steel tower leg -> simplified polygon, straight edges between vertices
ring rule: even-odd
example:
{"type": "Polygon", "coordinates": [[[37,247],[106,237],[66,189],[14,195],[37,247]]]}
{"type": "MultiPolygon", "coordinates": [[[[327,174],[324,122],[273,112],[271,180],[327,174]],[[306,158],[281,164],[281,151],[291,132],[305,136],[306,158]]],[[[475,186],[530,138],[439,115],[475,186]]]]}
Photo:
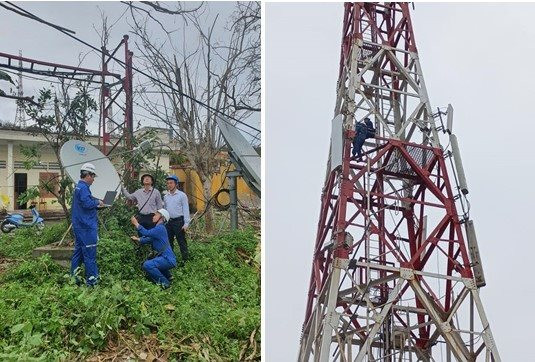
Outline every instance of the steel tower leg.
{"type": "Polygon", "coordinates": [[[347,265],[347,259],[334,258],[333,267],[330,278],[327,296],[325,316],[323,318],[323,325],[321,337],[321,343],[319,361],[324,362],[329,360],[332,335],[335,331],[335,329],[339,322],[339,317],[335,309],[337,302],[338,286],[340,279],[341,270],[347,265]]]}

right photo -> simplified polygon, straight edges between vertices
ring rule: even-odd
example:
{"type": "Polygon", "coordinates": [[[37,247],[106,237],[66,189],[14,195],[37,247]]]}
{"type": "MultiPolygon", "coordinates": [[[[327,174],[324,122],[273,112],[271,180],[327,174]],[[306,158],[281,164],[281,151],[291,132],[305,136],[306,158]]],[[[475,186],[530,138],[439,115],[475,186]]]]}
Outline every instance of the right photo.
{"type": "Polygon", "coordinates": [[[525,183],[533,177],[532,135],[535,129],[529,115],[535,71],[527,62],[535,53],[534,4],[455,3],[265,3],[265,139],[265,290],[265,361],[534,361],[535,352],[529,348],[534,315],[523,312],[535,294],[530,267],[535,249],[529,239],[534,191],[525,183]]]}

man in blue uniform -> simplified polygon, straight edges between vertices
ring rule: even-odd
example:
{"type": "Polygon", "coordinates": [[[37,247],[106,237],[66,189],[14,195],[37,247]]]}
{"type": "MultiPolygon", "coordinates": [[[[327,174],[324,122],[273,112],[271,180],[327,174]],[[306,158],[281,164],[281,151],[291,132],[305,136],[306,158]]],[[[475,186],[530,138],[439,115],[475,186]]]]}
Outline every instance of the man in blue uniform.
{"type": "Polygon", "coordinates": [[[355,129],[355,135],[353,141],[352,157],[358,156],[356,157],[360,160],[362,148],[366,139],[369,138],[373,138],[375,135],[375,129],[370,119],[366,117],[363,122],[357,123],[355,129]]]}
{"type": "Polygon", "coordinates": [[[157,284],[161,284],[164,289],[169,287],[171,278],[170,269],[175,268],[177,263],[175,255],[172,250],[170,245],[166,228],[164,224],[168,221],[170,217],[168,211],[164,209],[160,209],[153,215],[153,221],[156,226],[151,229],[145,229],[138,221],[135,216],[132,216],[131,221],[142,237],[132,236],[132,240],[138,241],[142,244],[150,244],[153,249],[158,253],[156,257],[145,261],[143,264],[143,269],[148,275],[151,280],[157,284]]]}
{"type": "Polygon", "coordinates": [[[103,206],[103,202],[93,197],[90,188],[94,181],[96,176],[96,170],[94,165],[90,163],[86,163],[81,167],[80,174],[80,179],[74,191],[71,210],[72,218],[72,226],[75,238],[75,247],[71,261],[71,275],[75,274],[82,262],[85,266],[85,272],[86,282],[88,286],[94,286],[98,280],[98,269],[96,261],[98,234],[97,207],[103,206]]]}

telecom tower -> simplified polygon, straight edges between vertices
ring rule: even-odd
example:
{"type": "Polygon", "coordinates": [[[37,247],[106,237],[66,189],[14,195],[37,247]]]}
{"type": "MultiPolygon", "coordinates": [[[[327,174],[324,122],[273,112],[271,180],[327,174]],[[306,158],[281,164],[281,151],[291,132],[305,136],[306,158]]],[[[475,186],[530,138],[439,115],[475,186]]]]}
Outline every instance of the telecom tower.
{"type": "Polygon", "coordinates": [[[451,134],[453,110],[432,112],[419,60],[408,3],[345,3],[345,10],[335,117],[332,122],[331,148],[324,187],[299,356],[299,361],[452,361],[501,361],[478,291],[485,283],[473,222],[469,217],[466,196],[468,192],[455,136],[451,134]],[[356,123],[368,116],[376,126],[376,137],[367,140],[360,160],[351,157],[351,144],[356,123]],[[440,137],[450,138],[451,150],[441,144],[440,137]],[[443,125],[443,115],[448,125],[443,125]]]}
{"type": "Polygon", "coordinates": [[[25,128],[27,125],[24,113],[22,101],[23,95],[23,90],[22,61],[22,52],[23,51],[19,50],[19,56],[20,58],[18,63],[19,65],[18,77],[17,90],[17,97],[19,98],[16,103],[17,104],[15,120],[15,124],[20,127],[25,128]]]}

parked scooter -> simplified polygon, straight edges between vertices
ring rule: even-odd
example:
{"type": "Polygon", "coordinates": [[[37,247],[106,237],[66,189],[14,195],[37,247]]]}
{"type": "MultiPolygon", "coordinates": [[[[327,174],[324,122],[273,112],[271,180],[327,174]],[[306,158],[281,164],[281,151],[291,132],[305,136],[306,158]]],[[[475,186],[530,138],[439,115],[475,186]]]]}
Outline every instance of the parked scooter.
{"type": "Polygon", "coordinates": [[[30,227],[37,227],[38,230],[42,230],[44,227],[44,219],[40,217],[39,213],[34,206],[31,206],[32,218],[32,222],[23,222],[23,215],[18,213],[10,214],[8,213],[6,218],[0,224],[0,228],[3,233],[8,233],[17,228],[30,227]]]}

